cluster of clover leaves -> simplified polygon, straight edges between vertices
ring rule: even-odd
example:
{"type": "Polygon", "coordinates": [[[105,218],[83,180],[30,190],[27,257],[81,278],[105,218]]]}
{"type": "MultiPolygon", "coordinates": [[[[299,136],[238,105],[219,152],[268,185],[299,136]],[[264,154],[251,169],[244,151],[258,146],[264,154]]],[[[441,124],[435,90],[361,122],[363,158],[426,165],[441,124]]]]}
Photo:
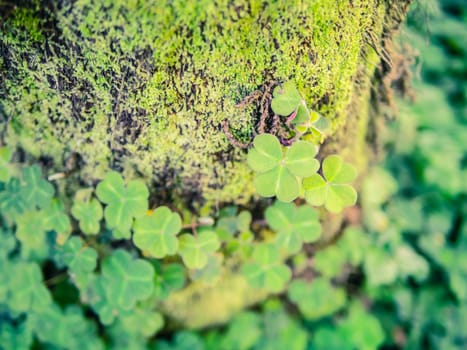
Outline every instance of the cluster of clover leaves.
{"type": "MultiPolygon", "coordinates": [[[[282,145],[276,136],[269,134],[261,134],[256,136],[253,143],[254,147],[248,153],[248,164],[255,172],[254,184],[257,191],[261,196],[268,197],[276,196],[279,201],[290,202],[301,196],[311,205],[318,206],[324,205],[327,210],[334,213],[342,211],[345,207],[355,204],[357,197],[356,190],[349,184],[356,178],[356,170],[352,165],[345,163],[339,155],[331,155],[324,159],[321,165],[321,175],[317,173],[320,168],[320,162],[315,158],[318,150],[317,145],[312,142],[304,140],[299,140],[286,147],[282,145]]],[[[285,117],[299,127],[312,130],[312,132],[320,132],[314,124],[318,119],[325,119],[316,113],[309,110],[293,83],[287,82],[281,87],[276,87],[271,105],[274,112],[285,117]]]]}
{"type": "MultiPolygon", "coordinates": [[[[61,275],[44,277],[46,261],[54,262],[56,272],[66,270],[66,279],[78,289],[80,303],[92,309],[104,327],[118,325],[148,338],[164,326],[163,315],[157,311],[157,304],[185,285],[187,276],[193,280],[215,281],[222,273],[224,258],[236,261],[234,268],[241,272],[251,286],[271,292],[283,292],[293,273],[285,261],[302,250],[303,244],[316,242],[322,234],[317,211],[311,205],[323,205],[334,213],[356,201],[355,190],[348,184],[355,176],[355,170],[338,156],[331,156],[322,161],[322,175],[318,174],[319,163],[315,158],[317,148],[313,143],[301,140],[288,147],[283,147],[275,136],[263,133],[255,138],[253,147],[248,154],[248,162],[256,173],[254,182],[259,193],[264,196],[277,196],[278,200],[265,211],[265,223],[273,234],[263,240],[257,240],[258,232],[254,232],[251,212],[225,207],[215,220],[200,220],[194,225],[192,214],[185,217],[166,206],[149,208],[149,190],[141,179],[127,181],[117,172],[111,171],[94,187],[77,190],[73,199],[59,194],[53,183],[45,179],[38,165],[27,166],[11,162],[12,152],[6,147],[0,147],[0,261],[0,309],[6,310],[11,320],[26,314],[27,329],[39,340],[60,347],[69,347],[74,322],[87,322],[81,309],[61,309],[56,302],[53,290],[49,286],[60,282],[61,275]],[[296,205],[291,201],[303,196],[309,204],[296,205]],[[41,319],[48,319],[46,328],[41,323],[41,319]],[[116,246],[125,248],[113,248],[112,242],[121,242],[116,246]]],[[[310,114],[302,100],[297,101],[284,84],[282,92],[277,92],[272,102],[277,113],[292,114],[301,122],[310,114]]],[[[294,303],[310,286],[308,282],[292,283],[289,297],[294,303]]],[[[75,336],[77,349],[91,347],[77,344],[89,336],[75,336]]]]}

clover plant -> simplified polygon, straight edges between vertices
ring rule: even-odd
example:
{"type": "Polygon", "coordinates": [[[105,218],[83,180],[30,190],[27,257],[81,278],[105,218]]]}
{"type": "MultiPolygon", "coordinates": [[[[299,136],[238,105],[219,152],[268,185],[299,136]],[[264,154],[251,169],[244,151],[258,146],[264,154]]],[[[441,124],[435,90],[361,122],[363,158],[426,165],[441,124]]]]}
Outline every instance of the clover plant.
{"type": "Polygon", "coordinates": [[[209,255],[213,253],[219,249],[220,243],[217,234],[212,231],[203,231],[194,236],[190,234],[184,234],[179,237],[179,252],[186,266],[191,269],[200,269],[207,265],[209,255]]]}
{"type": "Polygon", "coordinates": [[[98,185],[96,189],[98,199],[107,205],[104,211],[104,215],[106,222],[108,228],[117,231],[118,238],[130,238],[130,230],[133,224],[133,218],[144,216],[148,208],[148,201],[149,193],[145,184],[139,180],[134,180],[125,185],[122,176],[116,172],[110,172],[105,177],[98,185]]]}
{"type": "Polygon", "coordinates": [[[135,245],[143,251],[156,258],[162,258],[168,255],[173,255],[177,252],[178,246],[178,241],[176,236],[180,231],[182,227],[181,217],[176,213],[171,212],[169,208],[164,206],[160,206],[149,215],[138,217],[135,221],[133,229],[134,230],[133,241],[135,245]]]}
{"type": "Polygon", "coordinates": [[[291,271],[289,267],[282,263],[280,253],[276,246],[269,244],[260,244],[255,247],[252,256],[252,261],[244,265],[242,269],[243,274],[253,288],[263,288],[271,292],[277,293],[284,289],[286,284],[291,277],[291,271]]]}
{"type": "Polygon", "coordinates": [[[81,231],[85,234],[90,235],[95,235],[99,233],[100,229],[100,222],[103,216],[103,212],[102,207],[99,201],[93,198],[87,199],[88,200],[75,199],[75,200],[71,209],[71,213],[75,219],[79,220],[79,227],[81,231]]]}
{"type": "Polygon", "coordinates": [[[353,181],[356,177],[356,170],[352,165],[345,163],[341,157],[336,155],[332,155],[325,158],[322,164],[322,168],[323,176],[316,174],[304,179],[303,183],[305,199],[311,204],[315,206],[324,205],[327,210],[334,213],[342,211],[345,207],[354,205],[357,199],[357,194],[355,190],[349,183],[353,181]]]}
{"type": "Polygon", "coordinates": [[[247,160],[250,167],[256,172],[254,184],[259,194],[265,197],[277,196],[280,201],[289,202],[295,199],[300,195],[301,187],[301,178],[309,177],[317,171],[319,167],[319,162],[314,158],[317,151],[316,147],[311,143],[304,141],[298,141],[295,143],[284,152],[278,140],[275,136],[268,134],[262,134],[255,137],[254,142],[254,147],[249,151],[247,160]]]}
{"type": "Polygon", "coordinates": [[[277,234],[276,240],[279,248],[284,248],[291,254],[295,254],[301,250],[303,242],[310,243],[318,240],[321,234],[321,226],[318,219],[318,215],[316,211],[308,205],[304,205],[297,207],[291,203],[276,202],[274,205],[267,208],[265,213],[265,217],[268,224],[277,234]]]}

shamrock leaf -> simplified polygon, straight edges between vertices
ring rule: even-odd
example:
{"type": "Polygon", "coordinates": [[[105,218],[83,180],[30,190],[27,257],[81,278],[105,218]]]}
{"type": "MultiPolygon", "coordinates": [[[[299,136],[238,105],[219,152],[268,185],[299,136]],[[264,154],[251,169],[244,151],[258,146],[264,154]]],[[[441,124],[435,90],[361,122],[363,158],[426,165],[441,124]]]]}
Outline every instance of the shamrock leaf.
{"type": "Polygon", "coordinates": [[[10,170],[10,162],[12,155],[12,153],[10,149],[6,147],[0,147],[0,182],[7,182],[10,178],[11,175],[10,170]]]}
{"type": "Polygon", "coordinates": [[[277,202],[272,206],[268,207],[265,213],[266,220],[270,227],[278,233],[277,238],[278,245],[287,249],[290,254],[296,254],[301,248],[303,242],[309,243],[317,240],[321,234],[321,228],[316,211],[309,206],[305,205],[298,207],[291,203],[285,203],[277,202]]]}
{"type": "Polygon", "coordinates": [[[41,170],[38,165],[34,165],[29,167],[24,168],[22,174],[22,178],[21,195],[24,201],[29,207],[33,208],[35,207],[44,208],[48,207],[53,196],[55,191],[53,186],[47,181],[42,178],[41,170]]]}
{"type": "Polygon", "coordinates": [[[103,260],[102,267],[102,274],[105,292],[109,302],[119,310],[132,310],[135,306],[136,302],[146,299],[150,296],[154,289],[154,276],[155,274],[153,266],[147,261],[140,259],[132,259],[128,252],[118,249],[111,254],[110,256],[103,260]]]}
{"type": "Polygon", "coordinates": [[[126,332],[129,332],[148,338],[154,335],[162,328],[164,324],[164,320],[161,314],[155,311],[138,308],[130,313],[119,318],[119,322],[121,322],[126,332]]]}
{"type": "Polygon", "coordinates": [[[244,265],[242,269],[243,274],[253,288],[263,288],[272,292],[278,292],[284,289],[285,285],[291,277],[291,271],[287,266],[281,263],[281,261],[278,249],[274,246],[269,244],[261,244],[256,247],[252,255],[253,261],[244,265]]]}
{"type": "Polygon", "coordinates": [[[65,214],[63,205],[61,201],[57,199],[53,199],[50,203],[49,207],[43,211],[44,219],[44,227],[48,230],[52,230],[58,233],[66,233],[71,230],[71,226],[69,217],[65,214]]]}
{"type": "Polygon", "coordinates": [[[42,211],[35,210],[33,211],[28,211],[18,217],[17,223],[16,236],[21,243],[21,252],[23,256],[28,256],[32,253],[38,254],[41,257],[46,256],[48,251],[48,247],[46,239],[46,234],[45,219],[42,211]]]}
{"type": "Polygon", "coordinates": [[[96,193],[100,201],[107,204],[104,213],[105,218],[108,228],[117,230],[121,233],[125,233],[130,231],[133,222],[133,218],[139,217],[144,215],[148,208],[148,199],[149,193],[147,188],[143,182],[137,180],[131,181],[125,186],[123,179],[117,172],[110,172],[105,176],[104,180],[100,182],[96,189],[96,193]]]}
{"type": "Polygon", "coordinates": [[[319,167],[318,161],[314,158],[316,154],[316,147],[311,143],[304,141],[299,141],[290,146],[284,156],[281,146],[278,140],[275,136],[268,134],[262,134],[255,137],[254,142],[254,148],[249,151],[247,159],[249,165],[257,174],[254,180],[255,187],[259,194],[265,197],[277,196],[278,199],[284,202],[289,202],[295,199],[300,193],[301,184],[298,177],[308,177],[315,173],[319,167]]]}
{"type": "Polygon", "coordinates": [[[95,249],[89,247],[83,246],[83,240],[79,237],[72,237],[67,240],[63,246],[58,248],[57,257],[59,261],[67,266],[73,274],[84,274],[92,272],[95,268],[97,263],[97,253],[95,249]]]}
{"type": "Polygon", "coordinates": [[[85,201],[79,200],[75,200],[75,201],[71,210],[72,215],[79,221],[79,226],[81,231],[85,234],[91,235],[95,235],[99,233],[100,229],[100,221],[103,216],[103,211],[101,205],[96,199],[92,198],[92,199],[85,201]]]}
{"type": "Polygon", "coordinates": [[[134,244],[143,251],[148,253],[153,257],[158,258],[162,258],[168,255],[173,255],[177,252],[178,242],[176,236],[180,231],[182,227],[181,217],[176,213],[171,212],[169,208],[164,206],[161,206],[155,210],[152,214],[137,218],[133,228],[134,232],[133,239],[134,244]]]}
{"type": "Polygon", "coordinates": [[[15,178],[11,178],[9,182],[6,185],[4,190],[0,194],[0,211],[7,221],[15,220],[15,218],[26,210],[27,206],[26,203],[21,195],[21,185],[19,179],[15,178]]]}
{"type": "Polygon", "coordinates": [[[220,247],[220,243],[216,233],[209,231],[203,231],[196,236],[185,234],[179,237],[179,252],[186,266],[191,269],[201,269],[207,264],[208,258],[208,254],[215,252],[220,247]]]}
{"type": "Polygon", "coordinates": [[[155,294],[158,298],[162,300],[168,297],[170,293],[176,291],[180,289],[184,286],[186,277],[185,276],[185,269],[183,265],[175,263],[170,264],[166,264],[156,263],[155,266],[156,271],[155,284],[155,294]]]}
{"type": "Polygon", "coordinates": [[[302,99],[293,81],[289,81],[281,85],[276,87],[273,92],[273,98],[271,102],[271,107],[274,112],[275,113],[282,116],[288,116],[294,112],[298,107],[302,99]]]}
{"type": "Polygon", "coordinates": [[[21,262],[11,267],[10,279],[8,282],[9,289],[10,291],[7,303],[10,309],[17,312],[23,312],[31,310],[40,310],[49,306],[52,300],[49,292],[42,281],[42,273],[39,267],[36,263],[27,263],[21,262]]]}
{"type": "Polygon", "coordinates": [[[297,305],[300,311],[307,319],[314,320],[334,313],[344,306],[346,301],[346,295],[344,290],[332,287],[330,283],[327,279],[320,277],[313,279],[312,283],[308,283],[303,280],[296,280],[291,283],[288,290],[288,298],[297,305]]]}
{"type": "Polygon", "coordinates": [[[356,169],[351,165],[343,162],[342,158],[336,155],[332,155],[323,160],[322,169],[324,178],[317,174],[315,174],[308,178],[304,179],[303,184],[305,191],[305,198],[311,205],[319,206],[324,204],[327,210],[334,213],[342,211],[344,207],[354,205],[357,198],[357,194],[354,188],[348,184],[354,180],[356,176],[356,169]]]}

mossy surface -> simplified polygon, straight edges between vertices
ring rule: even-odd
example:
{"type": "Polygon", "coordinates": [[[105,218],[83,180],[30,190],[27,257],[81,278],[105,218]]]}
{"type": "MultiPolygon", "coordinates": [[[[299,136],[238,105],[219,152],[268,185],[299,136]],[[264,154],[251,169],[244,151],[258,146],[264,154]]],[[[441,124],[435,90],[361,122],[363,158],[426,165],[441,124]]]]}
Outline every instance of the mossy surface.
{"type": "Polygon", "coordinates": [[[226,202],[245,203],[253,194],[250,172],[245,163],[245,151],[231,145],[222,126],[226,120],[234,137],[243,142],[250,142],[259,116],[255,105],[242,109],[235,107],[243,98],[272,81],[294,80],[309,105],[331,120],[335,133],[346,124],[359,73],[371,74],[370,70],[362,70],[362,52],[368,49],[368,33],[378,37],[382,27],[374,25],[385,12],[385,4],[375,0],[345,1],[311,0],[266,1],[250,0],[222,1],[202,0],[140,1],[79,0],[52,2],[48,6],[35,1],[9,8],[0,35],[2,81],[0,92],[3,143],[21,148],[34,157],[48,158],[52,171],[66,171],[69,158],[79,159],[79,180],[89,183],[100,178],[111,168],[121,171],[129,178],[138,176],[146,179],[158,198],[157,204],[174,201],[216,204],[226,202]]]}

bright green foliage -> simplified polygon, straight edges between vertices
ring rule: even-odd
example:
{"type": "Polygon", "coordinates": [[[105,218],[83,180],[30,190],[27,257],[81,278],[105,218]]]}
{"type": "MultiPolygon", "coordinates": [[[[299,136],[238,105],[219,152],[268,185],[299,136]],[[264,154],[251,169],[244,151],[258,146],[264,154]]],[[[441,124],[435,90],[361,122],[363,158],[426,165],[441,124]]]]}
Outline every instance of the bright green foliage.
{"type": "Polygon", "coordinates": [[[0,209],[6,220],[11,221],[15,219],[17,215],[21,214],[27,207],[26,203],[23,198],[20,192],[21,187],[19,179],[15,178],[11,178],[9,182],[6,185],[4,190],[0,194],[0,209]]]}
{"type": "Polygon", "coordinates": [[[68,216],[65,212],[64,207],[61,201],[55,198],[50,203],[49,207],[43,210],[44,220],[44,226],[46,230],[52,230],[56,232],[65,234],[71,231],[71,225],[70,220],[68,216]]]}
{"type": "Polygon", "coordinates": [[[33,257],[42,259],[45,258],[48,252],[48,248],[46,240],[46,233],[45,218],[42,211],[34,210],[26,212],[17,218],[16,238],[21,242],[23,256],[33,257]]]}
{"type": "Polygon", "coordinates": [[[108,228],[117,230],[124,235],[131,230],[133,222],[133,218],[143,216],[146,212],[148,208],[148,199],[149,193],[147,188],[143,182],[137,180],[131,181],[126,186],[121,175],[116,172],[109,172],[105,177],[98,185],[96,189],[96,193],[98,197],[103,203],[107,204],[104,213],[105,218],[108,228]]]}
{"type": "Polygon", "coordinates": [[[271,107],[274,112],[279,115],[284,116],[288,116],[298,109],[298,107],[302,100],[302,99],[293,81],[289,81],[281,85],[276,87],[273,92],[273,98],[271,102],[271,107]]]}
{"type": "Polygon", "coordinates": [[[95,268],[97,263],[97,258],[98,256],[96,250],[90,247],[84,246],[83,241],[80,237],[72,237],[67,240],[63,246],[58,248],[57,257],[59,261],[68,267],[71,273],[76,275],[85,274],[92,272],[95,268]]]}
{"type": "Polygon", "coordinates": [[[178,246],[178,241],[176,236],[180,231],[182,227],[181,217],[176,213],[172,212],[168,207],[161,206],[149,215],[138,217],[135,221],[133,229],[134,232],[133,239],[134,244],[143,251],[156,258],[162,258],[168,255],[173,255],[177,252],[178,246]]]}
{"type": "Polygon", "coordinates": [[[31,314],[30,324],[32,329],[37,337],[42,343],[49,344],[54,344],[56,347],[74,350],[86,349],[99,350],[104,350],[102,340],[98,338],[96,326],[89,320],[85,318],[81,308],[74,306],[69,306],[63,312],[56,304],[54,306],[35,314],[31,314]]]}
{"type": "Polygon", "coordinates": [[[348,206],[354,205],[357,199],[357,194],[355,190],[349,183],[353,181],[356,176],[356,169],[351,165],[343,162],[342,158],[336,155],[326,157],[322,164],[322,169],[324,178],[317,174],[315,174],[303,180],[303,186],[305,190],[305,199],[311,204],[317,206],[324,205],[327,210],[336,213],[341,211],[348,206]]]}
{"type": "Polygon", "coordinates": [[[166,299],[171,293],[181,289],[185,284],[186,278],[186,274],[184,266],[180,264],[176,263],[166,264],[161,264],[156,262],[154,263],[156,272],[155,279],[155,288],[154,295],[159,299],[166,299]]]}
{"type": "Polygon", "coordinates": [[[126,332],[134,333],[140,336],[148,338],[156,334],[164,325],[164,320],[161,314],[155,311],[145,309],[141,308],[136,308],[130,313],[119,318],[119,320],[126,332]]]}
{"type": "Polygon", "coordinates": [[[103,216],[103,211],[101,205],[96,199],[92,198],[86,201],[75,200],[71,209],[71,213],[75,219],[79,220],[79,226],[81,231],[85,234],[91,235],[95,235],[99,233],[100,229],[100,222],[103,216]]]}
{"type": "Polygon", "coordinates": [[[10,149],[6,147],[0,147],[0,182],[7,182],[9,179],[11,174],[10,173],[10,162],[12,155],[12,153],[10,149]]]}
{"type": "Polygon", "coordinates": [[[319,222],[317,212],[309,206],[305,205],[297,207],[291,203],[286,203],[276,202],[274,205],[267,208],[265,213],[265,217],[268,224],[277,234],[276,240],[278,247],[286,249],[288,253],[293,254],[299,252],[302,247],[303,242],[310,243],[318,240],[321,234],[321,226],[319,222]]]}
{"type": "Polygon", "coordinates": [[[116,250],[108,257],[103,260],[102,265],[102,275],[106,296],[110,304],[119,310],[132,310],[137,302],[148,298],[154,290],[154,277],[155,273],[154,269],[150,263],[141,259],[134,259],[126,252],[122,250],[116,250]]]}
{"type": "Polygon", "coordinates": [[[261,336],[261,318],[255,313],[246,311],[239,314],[233,318],[229,324],[228,329],[224,337],[221,338],[218,344],[219,349],[224,350],[232,349],[241,350],[247,350],[252,348],[255,343],[257,343],[261,336]]]}
{"type": "Polygon", "coordinates": [[[288,292],[289,299],[296,304],[305,318],[312,320],[318,319],[333,314],[344,306],[346,302],[345,290],[339,288],[333,287],[327,279],[321,277],[313,279],[310,283],[303,280],[294,280],[290,285],[288,292]]]}
{"type": "Polygon", "coordinates": [[[205,350],[205,348],[201,337],[196,334],[196,333],[188,331],[181,331],[176,333],[172,342],[173,343],[169,343],[165,341],[160,341],[156,342],[154,350],[205,350]]]}
{"type": "Polygon", "coordinates": [[[291,272],[288,266],[284,265],[281,261],[279,250],[274,245],[268,244],[260,244],[255,247],[252,256],[253,261],[244,265],[242,269],[243,274],[253,288],[263,288],[274,293],[282,291],[291,277],[291,272]]]}
{"type": "Polygon", "coordinates": [[[329,327],[320,327],[314,334],[312,341],[312,350],[352,350],[354,349],[351,343],[349,343],[345,333],[344,335],[340,328],[336,329],[329,327]]]}
{"type": "Polygon", "coordinates": [[[9,277],[6,281],[2,281],[2,283],[8,282],[6,284],[9,290],[6,302],[11,311],[18,312],[39,311],[48,307],[52,301],[50,293],[43,283],[41,270],[36,263],[31,263],[21,262],[10,266],[9,277]]]}
{"type": "Polygon", "coordinates": [[[365,311],[360,304],[355,303],[350,308],[349,317],[342,322],[339,327],[345,335],[347,340],[353,345],[353,348],[364,350],[371,350],[376,349],[384,342],[384,332],[379,321],[373,316],[365,311]]]}
{"type": "Polygon", "coordinates": [[[39,166],[35,165],[24,168],[22,173],[21,190],[21,195],[23,199],[27,206],[33,208],[33,207],[46,208],[48,207],[53,196],[55,191],[53,186],[48,182],[42,178],[41,170],[39,166]]]}
{"type": "Polygon", "coordinates": [[[254,142],[254,148],[249,151],[248,156],[248,163],[253,170],[257,173],[254,180],[255,187],[260,195],[267,197],[277,196],[280,201],[289,202],[293,200],[299,196],[301,186],[299,178],[313,175],[319,169],[319,164],[315,157],[317,149],[313,144],[305,141],[297,141],[290,147],[284,155],[279,141],[275,136],[268,134],[262,134],[255,137],[254,142]]]}
{"type": "Polygon", "coordinates": [[[202,269],[207,263],[209,254],[213,253],[219,249],[220,243],[216,233],[211,231],[202,231],[195,236],[188,234],[183,234],[179,239],[179,252],[186,266],[191,269],[202,269]]]}

